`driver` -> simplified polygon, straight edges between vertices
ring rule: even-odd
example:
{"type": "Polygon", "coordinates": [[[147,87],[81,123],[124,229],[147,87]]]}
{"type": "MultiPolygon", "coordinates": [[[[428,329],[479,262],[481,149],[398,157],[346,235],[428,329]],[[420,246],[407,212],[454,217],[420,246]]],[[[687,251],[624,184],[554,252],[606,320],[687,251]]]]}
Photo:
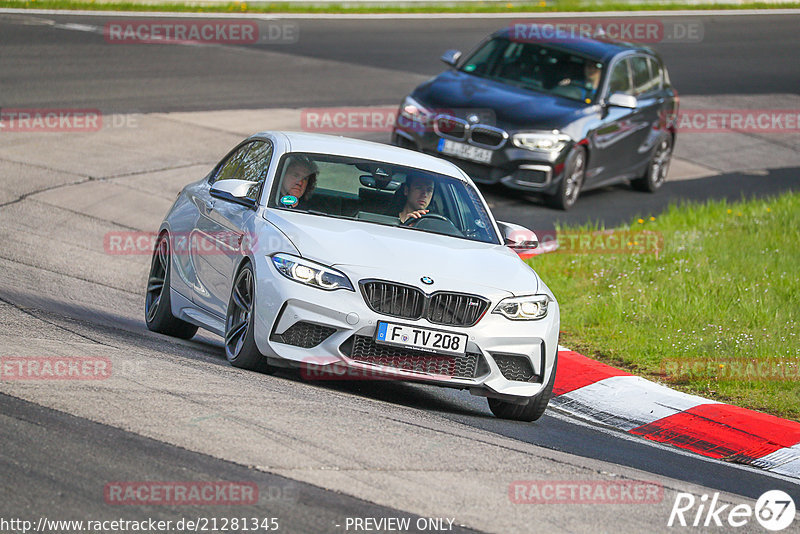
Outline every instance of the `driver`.
{"type": "Polygon", "coordinates": [[[428,206],[430,205],[435,190],[434,179],[428,176],[412,175],[406,181],[402,190],[405,197],[405,201],[402,209],[398,215],[401,223],[404,223],[411,218],[418,219],[422,217],[429,212],[428,206]]]}
{"type": "Polygon", "coordinates": [[[592,95],[598,89],[602,71],[602,64],[591,60],[585,60],[583,68],[583,80],[573,79],[568,77],[561,80],[558,85],[563,86],[572,84],[580,87],[587,91],[587,95],[592,95]]]}

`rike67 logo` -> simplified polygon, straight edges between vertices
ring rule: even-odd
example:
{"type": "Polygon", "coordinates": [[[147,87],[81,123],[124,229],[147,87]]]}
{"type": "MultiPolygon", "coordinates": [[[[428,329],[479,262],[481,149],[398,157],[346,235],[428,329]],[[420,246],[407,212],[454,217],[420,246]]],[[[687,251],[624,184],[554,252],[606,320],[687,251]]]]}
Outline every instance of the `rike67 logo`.
{"type": "Polygon", "coordinates": [[[718,491],[709,500],[709,495],[705,494],[698,498],[690,493],[678,493],[667,523],[668,527],[678,526],[705,527],[722,527],[726,529],[746,526],[754,517],[764,529],[775,532],[782,531],[791,525],[795,519],[796,509],[794,501],[786,492],[779,490],[771,490],[762,494],[758,499],[754,508],[747,504],[739,504],[734,506],[720,503],[718,491]]]}

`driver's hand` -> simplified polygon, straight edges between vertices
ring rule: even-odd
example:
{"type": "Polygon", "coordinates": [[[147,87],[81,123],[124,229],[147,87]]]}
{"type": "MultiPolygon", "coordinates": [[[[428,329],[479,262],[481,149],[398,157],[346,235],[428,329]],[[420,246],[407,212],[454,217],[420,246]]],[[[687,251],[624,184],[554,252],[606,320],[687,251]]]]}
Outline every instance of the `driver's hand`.
{"type": "Polygon", "coordinates": [[[572,80],[569,78],[563,78],[558,84],[558,86],[563,86],[568,85],[572,83],[572,80]]]}
{"type": "Polygon", "coordinates": [[[410,218],[420,219],[418,218],[420,218],[429,212],[430,211],[426,209],[424,210],[417,210],[409,213],[407,217],[406,216],[406,221],[410,218]]]}

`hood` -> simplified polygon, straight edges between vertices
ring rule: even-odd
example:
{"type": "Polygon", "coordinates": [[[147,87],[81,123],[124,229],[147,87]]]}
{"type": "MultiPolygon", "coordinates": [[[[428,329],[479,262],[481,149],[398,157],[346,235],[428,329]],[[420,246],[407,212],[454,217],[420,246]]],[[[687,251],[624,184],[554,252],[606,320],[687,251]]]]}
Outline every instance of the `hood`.
{"type": "Polygon", "coordinates": [[[436,109],[466,108],[472,110],[488,109],[494,113],[498,125],[512,131],[519,130],[542,130],[563,129],[572,122],[590,113],[592,107],[581,102],[558,96],[549,95],[486,79],[458,71],[447,71],[416,89],[411,96],[422,103],[436,109]]]}
{"type": "Polygon", "coordinates": [[[267,220],[282,230],[304,257],[325,265],[338,267],[360,278],[350,280],[355,284],[362,278],[377,278],[395,281],[423,288],[428,292],[443,290],[477,293],[487,296],[508,296],[537,293],[540,281],[534,271],[506,246],[482,243],[410,229],[280,210],[269,210],[265,216],[267,220]],[[434,278],[434,285],[423,286],[419,279],[424,276],[434,278]]]}

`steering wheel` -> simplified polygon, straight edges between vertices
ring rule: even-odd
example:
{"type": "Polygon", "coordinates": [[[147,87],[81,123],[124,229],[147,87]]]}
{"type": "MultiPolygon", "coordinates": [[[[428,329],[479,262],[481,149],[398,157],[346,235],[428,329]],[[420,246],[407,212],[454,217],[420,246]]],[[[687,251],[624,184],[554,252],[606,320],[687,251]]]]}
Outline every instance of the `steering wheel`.
{"type": "Polygon", "coordinates": [[[430,214],[425,214],[418,218],[408,217],[405,222],[402,223],[402,225],[414,227],[420,222],[425,219],[436,220],[440,220],[452,224],[450,220],[442,215],[429,213],[430,214]]]}
{"type": "Polygon", "coordinates": [[[448,218],[438,214],[433,214],[429,213],[417,218],[409,217],[402,225],[414,228],[418,228],[429,231],[436,233],[447,235],[463,237],[463,232],[456,227],[448,218]]]}

